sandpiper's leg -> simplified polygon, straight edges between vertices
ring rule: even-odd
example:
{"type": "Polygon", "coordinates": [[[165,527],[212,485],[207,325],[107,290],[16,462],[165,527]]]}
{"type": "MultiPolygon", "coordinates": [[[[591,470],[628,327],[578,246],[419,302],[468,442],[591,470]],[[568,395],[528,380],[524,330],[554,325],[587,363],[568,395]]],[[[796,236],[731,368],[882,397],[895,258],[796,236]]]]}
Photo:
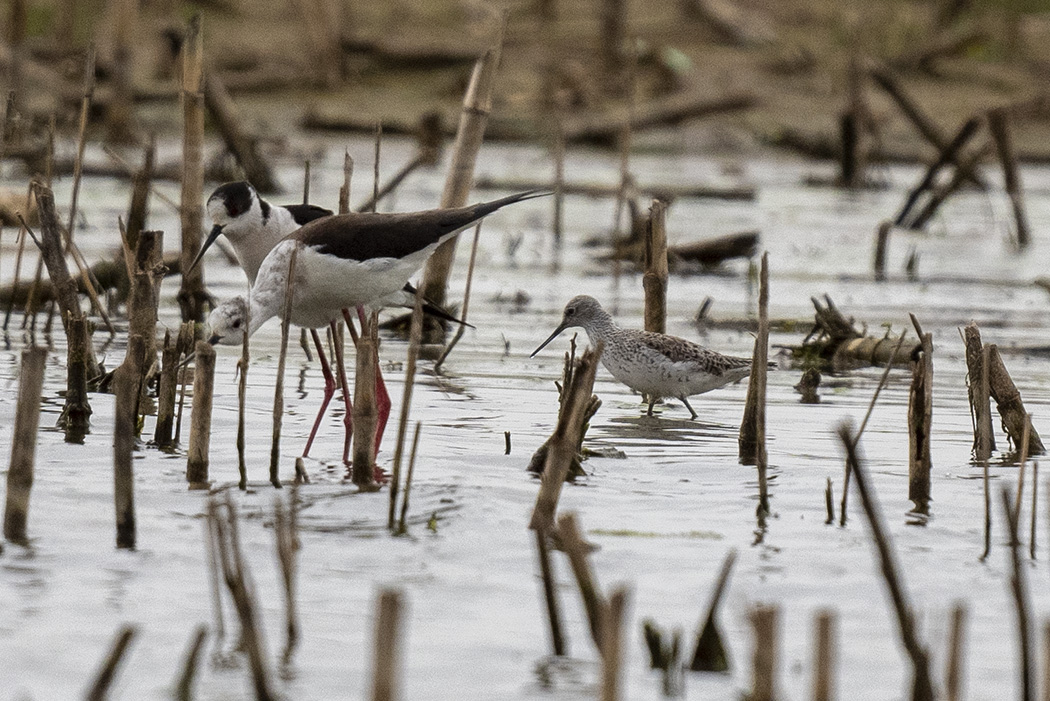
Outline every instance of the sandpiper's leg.
{"type": "Polygon", "coordinates": [[[335,385],[335,381],[325,354],[324,354],[321,340],[316,330],[311,328],[311,334],[316,347],[321,367],[325,382],[325,386],[323,400],[307,442],[306,446],[303,453],[304,457],[308,456],[310,450],[324,413],[327,408],[334,393],[335,385]]]}
{"type": "Polygon", "coordinates": [[[699,416],[693,409],[689,403],[687,397],[682,396],[680,399],[686,407],[691,413],[691,419],[694,420],[699,416]]]}
{"type": "Polygon", "coordinates": [[[346,466],[351,463],[349,458],[353,427],[352,408],[350,393],[345,370],[343,350],[337,341],[338,327],[333,320],[330,324],[333,334],[337,366],[341,383],[342,383],[345,408],[344,424],[345,430],[343,461],[346,466]]]}

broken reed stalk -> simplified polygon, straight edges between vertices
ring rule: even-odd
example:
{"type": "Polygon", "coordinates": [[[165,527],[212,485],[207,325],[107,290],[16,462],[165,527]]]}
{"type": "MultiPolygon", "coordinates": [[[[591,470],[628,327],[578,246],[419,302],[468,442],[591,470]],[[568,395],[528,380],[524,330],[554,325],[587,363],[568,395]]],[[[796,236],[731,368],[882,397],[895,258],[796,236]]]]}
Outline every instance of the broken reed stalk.
{"type": "Polygon", "coordinates": [[[378,411],[376,394],[378,331],[378,315],[374,313],[364,322],[356,348],[356,365],[353,410],[353,439],[352,482],[363,489],[372,489],[376,488],[375,477],[376,431],[378,424],[378,411]]]}
{"type": "Polygon", "coordinates": [[[403,595],[399,590],[385,589],[380,592],[377,603],[373,655],[372,701],[392,701],[399,697],[397,670],[400,655],[401,621],[403,613],[403,595]]]}
{"type": "Polygon", "coordinates": [[[1031,636],[1032,613],[1021,555],[1021,544],[1017,536],[1019,515],[1017,507],[1011,498],[1008,487],[1004,484],[1001,489],[1001,500],[1009,531],[1009,544],[1012,564],[1011,587],[1015,605],[1021,666],[1020,670],[1023,701],[1034,701],[1036,691],[1031,636]]]}
{"type": "Polygon", "coordinates": [[[1016,227],[1017,245],[1020,250],[1026,249],[1030,242],[1030,231],[1024,204],[1023,188],[1020,183],[1016,156],[1012,143],[1008,111],[1001,107],[988,111],[988,123],[1004,175],[1005,187],[1011,203],[1016,227]]]}
{"type": "Polygon", "coordinates": [[[417,421],[415,428],[409,462],[408,469],[406,476],[397,533],[402,534],[406,533],[406,523],[411,487],[414,471],[421,428],[421,422],[417,421]]]}
{"type": "Polygon", "coordinates": [[[196,627],[192,636],[190,644],[184,656],[180,674],[174,685],[173,698],[177,701],[193,701],[193,684],[196,677],[200,661],[200,657],[207,634],[207,627],[202,624],[196,627]]]}
{"type": "Polygon", "coordinates": [[[932,334],[924,334],[916,316],[911,313],[910,317],[921,343],[921,353],[912,364],[912,382],[910,387],[908,411],[909,441],[909,485],[908,498],[913,502],[915,511],[928,516],[931,497],[930,475],[932,467],[930,444],[932,422],[933,388],[932,334]]]}
{"type": "MultiPolygon", "coordinates": [[[[295,277],[299,247],[294,247],[289,260],[287,283],[285,291],[284,305],[281,316],[281,341],[276,379],[275,383],[272,425],[272,438],[269,471],[269,478],[272,485],[276,488],[281,488],[281,482],[279,477],[280,443],[284,403],[283,391],[290,323],[290,317],[294,296],[293,281],[295,277]]],[[[344,384],[343,391],[348,391],[344,384]]]]}
{"type": "Polygon", "coordinates": [[[131,287],[128,301],[129,335],[140,335],[144,343],[144,361],[140,369],[143,375],[149,373],[156,361],[156,327],[158,319],[159,281],[162,277],[156,270],[157,262],[162,258],[163,242],[163,233],[159,231],[140,231],[136,243],[134,264],[130,281],[131,287]]]}
{"type": "Polygon", "coordinates": [[[87,384],[91,350],[89,324],[83,317],[67,319],[67,386],[65,402],[58,424],[65,430],[67,442],[79,442],[88,431],[92,412],[88,399],[87,384]]]}
{"type": "Polygon", "coordinates": [[[835,519],[835,512],[832,481],[830,477],[826,478],[825,498],[825,502],[827,517],[824,525],[830,525],[834,523],[835,519]]]}
{"type": "MultiPolygon", "coordinates": [[[[476,63],[465,95],[451,160],[442,195],[440,206],[444,208],[464,206],[473,183],[476,158],[481,145],[491,108],[496,76],[501,54],[507,15],[504,13],[496,42],[476,63]]],[[[454,259],[457,237],[453,237],[439,246],[427,261],[419,295],[440,307],[446,306],[448,280],[454,259]]]]}
{"type": "Polygon", "coordinates": [[[705,618],[698,635],[689,669],[693,671],[702,671],[723,672],[729,669],[728,655],[725,649],[717,623],[717,613],[729,580],[737,555],[735,548],[726,554],[705,618]]]}
{"type": "Polygon", "coordinates": [[[7,541],[23,545],[27,544],[27,524],[30,495],[34,473],[35,453],[41,405],[41,398],[47,352],[45,347],[32,346],[24,349],[22,353],[16,413],[13,427],[10,464],[6,480],[6,496],[4,516],[3,535],[7,541]]]}
{"type": "Polygon", "coordinates": [[[756,336],[744,413],[738,438],[739,460],[742,464],[755,464],[757,468],[759,488],[759,502],[757,510],[760,517],[770,513],[768,497],[766,437],[765,429],[769,326],[768,317],[769,283],[768,252],[763,254],[761,261],[760,280],[758,332],[756,336]]]}
{"type": "Polygon", "coordinates": [[[157,408],[157,418],[154,436],[154,442],[160,449],[171,447],[175,405],[178,383],[178,377],[180,354],[176,344],[171,338],[170,330],[166,330],[161,352],[162,366],[158,385],[157,408]]]}
{"type": "Polygon", "coordinates": [[[191,422],[186,477],[190,489],[204,489],[208,487],[209,479],[209,455],[215,363],[215,350],[207,341],[200,341],[196,343],[195,356],[195,368],[191,414],[191,422]]]}
{"type": "Polygon", "coordinates": [[[953,607],[948,647],[948,657],[945,688],[947,701],[959,701],[961,698],[965,628],[967,608],[963,603],[958,603],[953,607]]]}
{"type": "Polygon", "coordinates": [[[340,188],[339,193],[338,214],[346,214],[350,212],[350,206],[349,201],[354,162],[349,153],[348,150],[344,150],[343,177],[343,183],[340,188]]]}
{"type": "Polygon", "coordinates": [[[602,594],[594,577],[587,557],[589,549],[580,532],[575,514],[570,512],[560,516],[557,523],[557,535],[561,548],[567,555],[579,589],[587,616],[593,640],[599,651],[604,656],[604,638],[605,617],[608,611],[608,603],[602,594]]]}
{"type": "Polygon", "coordinates": [[[619,587],[610,592],[602,619],[602,640],[601,644],[602,660],[602,679],[600,697],[601,701],[619,701],[621,694],[620,690],[622,673],[623,641],[622,632],[629,591],[624,587],[619,587]]]}
{"type": "Polygon", "coordinates": [[[289,505],[287,514],[280,496],[274,497],[274,531],[275,545],[285,597],[285,624],[286,642],[282,657],[282,665],[289,666],[300,636],[296,608],[296,588],[298,537],[297,532],[298,514],[298,489],[293,486],[289,493],[289,505]]]}
{"type": "MultiPolygon", "coordinates": [[[[239,489],[247,490],[246,441],[246,411],[247,377],[250,362],[249,347],[250,334],[246,332],[243,335],[241,356],[238,361],[237,367],[239,375],[238,380],[238,419],[236,445],[238,453],[239,489]]],[[[250,305],[246,307],[246,317],[243,323],[243,329],[249,329],[251,310],[250,305]]]]}
{"type": "Polygon", "coordinates": [[[529,528],[548,531],[554,527],[554,518],[562,486],[577,454],[592,397],[593,384],[598,363],[603,347],[600,341],[596,349],[587,348],[581,356],[573,372],[571,382],[563,386],[562,405],[556,428],[549,441],[536,503],[530,521],[529,528]]]}
{"type": "Polygon", "coordinates": [[[257,141],[243,128],[241,119],[234,102],[216,70],[209,69],[203,81],[203,101],[221,135],[226,146],[244,172],[245,178],[261,193],[271,193],[280,192],[280,186],[269,163],[263,157],[258,147],[257,141]]]}
{"type": "Polygon", "coordinates": [[[536,529],[534,533],[542,580],[550,630],[553,654],[557,656],[564,656],[568,650],[562,628],[560,607],[550,554],[547,542],[548,534],[542,529],[536,529]]]}
{"type": "MultiPolygon", "coordinates": [[[[940,153],[937,159],[928,168],[920,182],[909,194],[901,210],[894,221],[894,225],[899,227],[905,226],[913,209],[921,196],[932,188],[938,174],[948,164],[957,162],[957,155],[979,129],[981,122],[980,118],[974,117],[967,121],[940,153]]],[[[956,166],[957,171],[962,167],[956,166]]]]}
{"type": "MultiPolygon", "coordinates": [[[[863,434],[881,392],[888,380],[889,374],[907,335],[906,328],[901,334],[888,360],[883,373],[870,401],[867,410],[853,441],[858,441],[863,434]]],[[[848,459],[845,465],[843,491],[840,507],[840,527],[844,527],[847,520],[848,495],[851,473],[850,461],[848,459]]]]}
{"type": "Polygon", "coordinates": [[[835,613],[829,610],[822,610],[817,613],[815,620],[815,650],[813,686],[813,693],[812,697],[814,701],[831,701],[835,684],[836,649],[833,642],[837,620],[835,613]]]}
{"type": "Polygon", "coordinates": [[[646,229],[644,252],[644,266],[645,270],[642,281],[644,293],[644,327],[647,332],[666,333],[666,302],[668,271],[666,225],[666,216],[667,204],[659,199],[653,199],[650,209],[646,229]]]}
{"type": "Polygon", "coordinates": [[[987,461],[996,447],[990,410],[989,359],[990,347],[985,347],[982,341],[979,328],[972,320],[961,332],[963,337],[967,367],[968,392],[974,427],[974,443],[973,448],[975,459],[979,461],[987,461]]]}
{"type": "Polygon", "coordinates": [[[203,76],[203,47],[200,15],[195,15],[190,21],[182,46],[182,79],[180,92],[183,128],[180,219],[181,229],[181,286],[177,297],[183,321],[203,322],[207,296],[204,289],[203,266],[197,266],[191,270],[192,263],[201,245],[202,200],[204,171],[203,158],[204,100],[202,92],[203,76]]]}
{"type": "Polygon", "coordinates": [[[118,630],[116,637],[91,686],[84,696],[85,701],[103,701],[108,698],[109,691],[118,669],[131,642],[137,633],[135,626],[125,625],[118,630]]]}
{"type": "Polygon", "coordinates": [[[902,642],[913,665],[913,681],[911,698],[915,701],[934,701],[935,695],[929,665],[929,654],[919,639],[912,609],[906,598],[903,581],[898,571],[888,534],[885,529],[873,489],[869,484],[866,468],[860,462],[857,450],[858,441],[847,424],[842,424],[837,431],[845,449],[848,463],[855,476],[855,481],[878,554],[881,572],[889,590],[897,617],[902,642]]]}
{"type": "MultiPolygon", "coordinates": [[[[34,181],[33,188],[40,220],[41,235],[39,245],[42,258],[52,284],[52,293],[58,304],[71,348],[74,343],[85,355],[81,357],[84,375],[96,376],[98,366],[87,325],[81,326],[82,339],[73,340],[68,324],[69,319],[83,319],[83,314],[80,305],[76,283],[70,275],[63,251],[60,225],[58,221],[52,189],[34,181]]],[[[81,400],[87,406],[86,394],[81,400]]],[[[74,370],[71,364],[69,368],[70,374],[74,370]]],[[[67,407],[71,404],[67,395],[67,407]]],[[[27,231],[32,235],[31,229],[27,226],[27,231]]]]}
{"type": "Polygon", "coordinates": [[[226,584],[234,603],[241,625],[241,643],[249,659],[256,701],[274,701],[277,697],[271,692],[269,676],[260,628],[257,621],[255,596],[251,588],[248,574],[245,569],[240,547],[237,511],[227,490],[221,505],[215,497],[208,500],[208,512],[216,527],[219,559],[226,584]]]}
{"type": "Polygon", "coordinates": [[[145,363],[145,342],[141,334],[129,335],[126,354],[123,364],[115,371],[114,384],[115,395],[114,444],[114,483],[116,527],[116,546],[122,549],[134,549],[136,544],[136,523],[134,507],[133,451],[136,443],[139,402],[144,382],[142,368],[145,363]]]}
{"type": "MultiPolygon", "coordinates": [[[[127,240],[129,248],[133,251],[137,250],[139,233],[146,228],[149,209],[149,198],[152,191],[152,182],[156,151],[155,144],[155,138],[151,136],[144,153],[143,164],[140,168],[132,171],[132,196],[129,206],[127,222],[127,240]]],[[[107,154],[116,154],[110,149],[107,154]]]]}
{"type": "Polygon", "coordinates": [[[482,222],[479,221],[474,230],[463,301],[460,317],[461,322],[458,327],[456,333],[438,358],[434,365],[434,372],[438,374],[443,363],[465,333],[471,291],[482,222]]]}
{"type": "Polygon", "coordinates": [[[753,628],[754,644],[752,659],[752,690],[747,697],[748,701],[774,701],[778,658],[779,609],[775,606],[760,605],[750,611],[749,618],[753,628]]]}
{"type": "MultiPolygon", "coordinates": [[[[1002,419],[1002,423],[1015,446],[1021,446],[1028,415],[1019,392],[1005,367],[996,345],[989,344],[991,350],[989,357],[989,374],[990,392],[997,405],[997,409],[1002,419]]],[[[1027,455],[1040,455],[1046,453],[1045,448],[1037,431],[1031,426],[1027,455]]]]}
{"type": "Polygon", "coordinates": [[[885,266],[889,237],[892,230],[892,223],[888,221],[882,221],[878,227],[876,237],[876,244],[873,263],[874,279],[879,282],[885,281],[886,277],[885,272],[885,266]]]}

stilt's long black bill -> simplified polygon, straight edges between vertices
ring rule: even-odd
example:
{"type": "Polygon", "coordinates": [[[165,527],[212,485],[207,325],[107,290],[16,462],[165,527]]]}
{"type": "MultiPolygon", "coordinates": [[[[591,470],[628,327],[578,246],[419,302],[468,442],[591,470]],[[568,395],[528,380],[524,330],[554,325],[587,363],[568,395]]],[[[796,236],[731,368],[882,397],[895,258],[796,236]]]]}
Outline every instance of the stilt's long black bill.
{"type": "Polygon", "coordinates": [[[199,263],[207,249],[211,246],[222,232],[223,226],[221,225],[215,225],[212,229],[200,250],[186,272],[192,271],[199,263]]]}
{"type": "Polygon", "coordinates": [[[555,338],[566,328],[565,325],[559,325],[549,337],[538,347],[533,351],[530,357],[533,357],[541,350],[547,345],[555,338]]]}

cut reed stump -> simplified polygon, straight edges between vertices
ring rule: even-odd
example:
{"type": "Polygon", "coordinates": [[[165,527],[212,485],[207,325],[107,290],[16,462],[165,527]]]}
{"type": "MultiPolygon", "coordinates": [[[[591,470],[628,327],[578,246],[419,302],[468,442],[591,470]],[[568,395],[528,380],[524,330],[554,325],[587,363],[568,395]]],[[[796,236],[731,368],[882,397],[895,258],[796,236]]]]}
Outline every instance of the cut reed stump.
{"type": "Polygon", "coordinates": [[[612,591],[608,598],[602,620],[602,640],[601,644],[602,664],[602,681],[600,697],[601,701],[619,701],[623,662],[623,633],[624,619],[628,602],[628,590],[624,587],[618,587],[612,591]]]}
{"type": "Polygon", "coordinates": [[[376,390],[376,379],[378,336],[378,315],[373,314],[362,329],[356,348],[356,365],[353,410],[353,433],[352,482],[364,490],[373,490],[378,488],[374,478],[375,473],[376,431],[378,420],[378,412],[376,390]]]}
{"type": "MultiPolygon", "coordinates": [[[[448,173],[441,199],[441,207],[447,208],[461,206],[465,204],[472,185],[476,158],[482,142],[490,111],[503,42],[504,23],[500,28],[497,42],[477,61],[466,92],[448,173]]],[[[457,237],[453,237],[438,247],[428,260],[419,293],[436,306],[445,307],[448,281],[454,258],[457,237]]]]}
{"type": "Polygon", "coordinates": [[[837,620],[836,615],[831,611],[825,610],[817,613],[815,620],[815,648],[813,686],[812,697],[814,701],[830,701],[834,697],[836,656],[836,649],[833,641],[837,620]]]}
{"type": "Polygon", "coordinates": [[[400,591],[389,589],[382,590],[377,601],[373,653],[372,701],[393,701],[399,697],[397,671],[400,654],[401,620],[403,613],[403,596],[400,591]]]}
{"type": "Polygon", "coordinates": [[[644,327],[647,332],[666,333],[666,300],[668,276],[668,257],[666,227],[666,203],[659,200],[652,200],[646,230],[644,253],[644,273],[642,281],[645,301],[644,327]]]}
{"type": "Polygon", "coordinates": [[[909,490],[908,497],[914,504],[915,512],[928,515],[931,496],[930,474],[931,470],[931,453],[930,446],[933,400],[932,393],[933,387],[932,334],[925,334],[913,313],[911,319],[920,339],[921,353],[912,358],[912,381],[910,389],[908,412],[909,440],[909,490]]]}
{"type": "Polygon", "coordinates": [[[203,74],[202,63],[203,49],[200,15],[191,20],[182,47],[182,78],[181,93],[183,125],[182,174],[180,211],[181,233],[181,259],[182,283],[177,297],[180,307],[183,321],[204,322],[207,295],[204,289],[203,266],[189,269],[201,245],[203,211],[202,207],[204,170],[203,164],[204,100],[202,92],[203,74]]]}
{"type": "Polygon", "coordinates": [[[156,363],[156,328],[158,316],[158,303],[159,283],[163,275],[163,268],[157,262],[161,257],[163,233],[158,231],[141,231],[138,237],[133,266],[129,266],[131,270],[131,289],[128,302],[129,335],[137,335],[142,338],[144,345],[144,362],[139,368],[144,377],[151,375],[156,363]]]}
{"type": "Polygon", "coordinates": [[[115,373],[114,382],[115,396],[114,447],[114,484],[116,524],[116,545],[122,549],[134,549],[136,544],[136,527],[134,499],[133,454],[136,441],[139,400],[144,382],[142,368],[145,363],[145,342],[141,335],[130,335],[125,360],[115,373]]]}
{"type": "Polygon", "coordinates": [[[157,418],[154,436],[154,442],[158,448],[163,449],[171,447],[173,443],[173,434],[180,354],[176,341],[172,339],[170,330],[165,332],[165,336],[162,349],[162,367],[158,386],[157,409],[157,418]]]}
{"type": "Polygon", "coordinates": [[[768,253],[764,253],[761,260],[760,277],[758,332],[756,336],[744,413],[739,433],[738,444],[739,461],[743,464],[752,464],[757,465],[760,491],[759,511],[769,513],[768,495],[765,475],[767,464],[765,432],[766,387],[768,356],[769,323],[768,316],[769,286],[768,253]]]}
{"type": "Polygon", "coordinates": [[[877,550],[882,575],[886,582],[897,617],[902,643],[913,665],[912,701],[933,701],[936,697],[930,672],[929,652],[919,639],[913,611],[907,599],[903,581],[899,573],[892,548],[873,489],[869,483],[866,469],[860,461],[857,449],[857,438],[846,423],[839,427],[838,433],[846,452],[848,468],[853,475],[877,550]]]}
{"type": "Polygon", "coordinates": [[[191,489],[203,489],[209,486],[209,454],[213,390],[214,386],[215,350],[207,341],[200,341],[196,343],[194,391],[191,415],[191,427],[186,477],[191,489]]]}
{"type": "MultiPolygon", "coordinates": [[[[968,609],[964,604],[958,603],[952,608],[952,613],[948,647],[948,656],[946,674],[946,695],[947,701],[959,701],[962,697],[962,685],[965,627],[968,609]]],[[[1050,687],[1046,690],[1050,693],[1050,687]]]]}
{"type": "MultiPolygon", "coordinates": [[[[1020,393],[1006,369],[996,345],[989,343],[989,382],[990,392],[996,403],[1003,425],[1017,449],[1022,446],[1028,414],[1022,401],[1020,393]]],[[[1045,448],[1035,428],[1031,426],[1027,454],[1031,456],[1045,454],[1045,448]]]]}
{"type": "Polygon", "coordinates": [[[753,631],[754,645],[752,660],[752,690],[746,697],[748,701],[774,701],[776,697],[776,678],[778,662],[779,610],[776,606],[758,606],[751,611],[749,616],[753,631]]]}
{"type": "Polygon", "coordinates": [[[979,461],[987,461],[996,447],[991,416],[989,365],[984,359],[990,351],[984,347],[977,324],[971,321],[962,331],[967,367],[967,387],[974,428],[974,438],[973,449],[974,457],[979,461]]]}
{"type": "Polygon", "coordinates": [[[717,621],[717,614],[737,555],[735,550],[731,550],[725,558],[708,607],[704,622],[698,635],[689,668],[693,671],[726,672],[730,669],[729,657],[724,645],[717,621]]]}
{"type": "Polygon", "coordinates": [[[132,174],[132,195],[127,218],[127,242],[131,251],[137,250],[139,233],[146,228],[149,209],[149,199],[152,187],[155,159],[155,140],[151,138],[145,150],[142,166],[132,174]]]}
{"type": "Polygon", "coordinates": [[[23,350],[15,419],[12,436],[11,460],[7,476],[3,534],[6,540],[23,545],[28,543],[27,532],[28,509],[33,478],[42,389],[47,352],[47,348],[34,346],[23,350]]]}

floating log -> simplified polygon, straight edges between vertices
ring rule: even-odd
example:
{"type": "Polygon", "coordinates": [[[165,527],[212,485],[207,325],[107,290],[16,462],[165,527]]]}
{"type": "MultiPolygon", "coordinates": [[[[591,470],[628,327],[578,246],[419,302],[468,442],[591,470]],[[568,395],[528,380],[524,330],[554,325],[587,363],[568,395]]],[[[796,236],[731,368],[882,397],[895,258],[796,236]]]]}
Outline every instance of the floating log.
{"type": "Polygon", "coordinates": [[[919,343],[905,349],[905,353],[895,354],[895,347],[900,337],[891,335],[889,329],[883,337],[866,336],[855,328],[852,321],[845,318],[829,297],[825,296],[824,305],[817,298],[811,298],[816,311],[814,327],[799,346],[792,348],[793,357],[816,361],[822,365],[837,369],[862,365],[885,365],[892,357],[898,365],[907,365],[910,357],[920,349],[919,343]]]}

